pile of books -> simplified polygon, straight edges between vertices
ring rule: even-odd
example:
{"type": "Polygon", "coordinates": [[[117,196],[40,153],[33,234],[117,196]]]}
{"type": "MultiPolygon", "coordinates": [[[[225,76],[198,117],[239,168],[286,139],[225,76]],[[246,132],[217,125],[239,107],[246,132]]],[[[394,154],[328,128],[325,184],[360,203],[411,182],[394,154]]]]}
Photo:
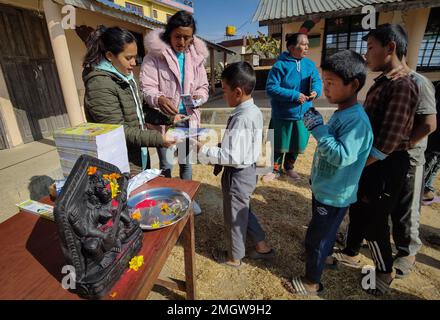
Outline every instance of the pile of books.
{"type": "Polygon", "coordinates": [[[86,154],[115,165],[124,173],[130,171],[124,130],[122,125],[85,123],[75,127],[64,129],[54,132],[54,138],[60,160],[62,170],[65,177],[69,175],[76,161],[82,154],[86,154]]]}

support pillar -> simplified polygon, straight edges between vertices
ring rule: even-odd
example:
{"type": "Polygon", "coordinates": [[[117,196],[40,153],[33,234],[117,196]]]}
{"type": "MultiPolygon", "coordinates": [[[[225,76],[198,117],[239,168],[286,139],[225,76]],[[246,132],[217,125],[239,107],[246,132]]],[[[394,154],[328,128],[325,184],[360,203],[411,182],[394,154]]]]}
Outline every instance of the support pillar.
{"type": "Polygon", "coordinates": [[[43,6],[48,29],[54,55],[63,95],[71,126],[75,126],[85,122],[80,104],[76,85],[68,46],[64,30],[61,24],[62,19],[60,7],[51,0],[43,0],[43,6]]]}
{"type": "Polygon", "coordinates": [[[405,28],[408,34],[408,46],[407,63],[410,68],[414,70],[416,69],[417,65],[419,51],[425,32],[430,12],[430,8],[421,8],[419,9],[409,10],[404,16],[405,28]]]}

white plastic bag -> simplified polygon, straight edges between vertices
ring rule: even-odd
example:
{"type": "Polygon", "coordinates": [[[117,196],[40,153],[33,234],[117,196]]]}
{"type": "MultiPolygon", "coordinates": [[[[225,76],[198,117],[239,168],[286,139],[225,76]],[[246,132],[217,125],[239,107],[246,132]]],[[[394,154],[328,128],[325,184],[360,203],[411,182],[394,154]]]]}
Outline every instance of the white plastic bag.
{"type": "Polygon", "coordinates": [[[161,174],[161,170],[157,169],[147,169],[138,174],[129,180],[127,189],[127,193],[128,197],[130,196],[131,192],[145,183],[157,177],[161,174]]]}

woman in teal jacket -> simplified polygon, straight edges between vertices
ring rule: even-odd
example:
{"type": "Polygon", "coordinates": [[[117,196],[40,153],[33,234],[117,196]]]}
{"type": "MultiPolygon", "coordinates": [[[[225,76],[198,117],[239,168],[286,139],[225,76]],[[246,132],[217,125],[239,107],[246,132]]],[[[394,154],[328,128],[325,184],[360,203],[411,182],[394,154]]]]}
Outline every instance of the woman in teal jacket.
{"type": "Polygon", "coordinates": [[[270,125],[270,129],[274,129],[274,170],[263,178],[264,181],[270,181],[280,176],[283,167],[287,175],[293,179],[300,179],[299,175],[293,170],[295,162],[299,153],[303,153],[308,143],[309,134],[302,121],[304,113],[312,106],[312,101],[321,95],[322,89],[322,82],[317,69],[312,60],[306,58],[309,43],[307,35],[299,33],[290,35],[287,39],[287,47],[288,51],[282,53],[272,68],[269,74],[266,85],[266,91],[270,98],[272,110],[270,125]]]}

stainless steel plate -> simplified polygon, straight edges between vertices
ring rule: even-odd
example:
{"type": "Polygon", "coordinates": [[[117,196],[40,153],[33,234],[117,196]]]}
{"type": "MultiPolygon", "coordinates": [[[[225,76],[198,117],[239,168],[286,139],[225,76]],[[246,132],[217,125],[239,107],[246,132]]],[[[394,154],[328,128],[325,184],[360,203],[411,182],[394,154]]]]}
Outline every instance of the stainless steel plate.
{"type": "Polygon", "coordinates": [[[186,193],[176,189],[170,188],[155,188],[153,189],[145,190],[129,198],[127,204],[131,215],[134,219],[138,219],[140,223],[140,227],[144,230],[153,230],[158,229],[175,224],[176,223],[185,216],[188,211],[191,201],[190,197],[186,193]]]}

